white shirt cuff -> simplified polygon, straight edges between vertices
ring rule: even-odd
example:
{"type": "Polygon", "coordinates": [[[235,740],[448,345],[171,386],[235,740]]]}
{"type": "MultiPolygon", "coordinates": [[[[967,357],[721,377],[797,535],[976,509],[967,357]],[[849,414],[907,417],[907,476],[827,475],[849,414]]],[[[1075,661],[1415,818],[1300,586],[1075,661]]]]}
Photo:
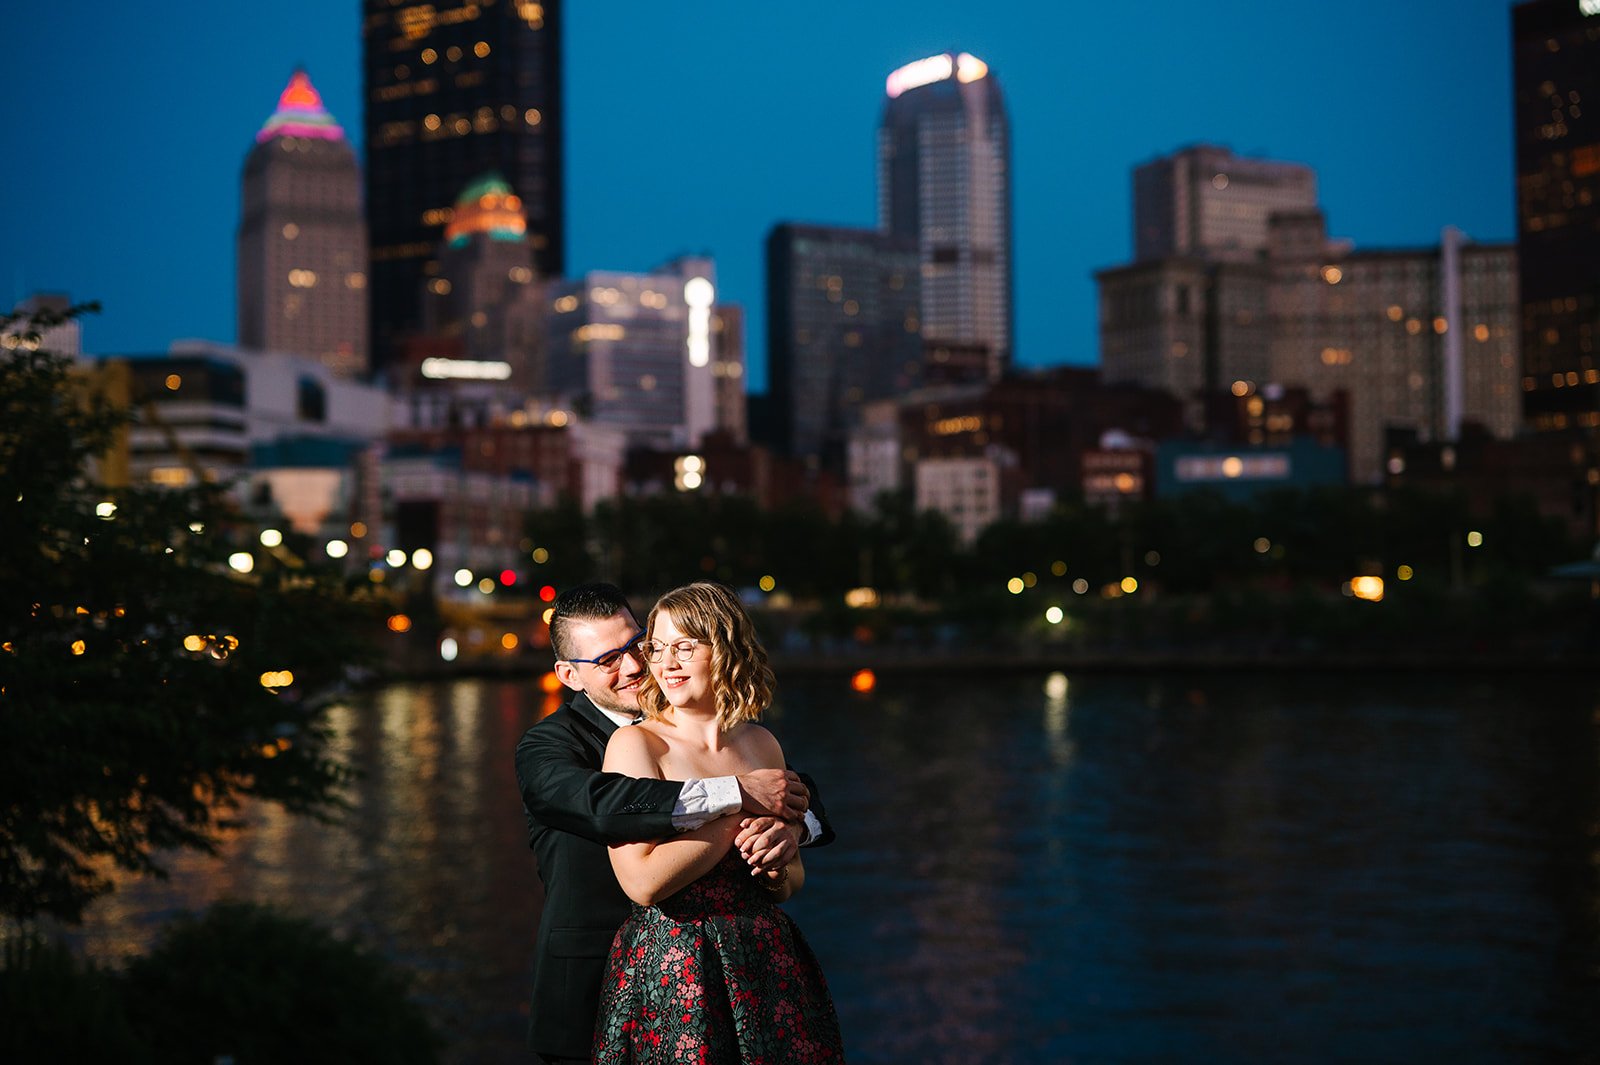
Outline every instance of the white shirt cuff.
{"type": "Polygon", "coordinates": [[[737,812],[742,806],[742,800],[736,776],[686,780],[672,814],[672,823],[678,831],[690,831],[720,817],[737,812]]]}
{"type": "Polygon", "coordinates": [[[799,846],[805,846],[822,835],[821,823],[809,809],[803,814],[803,822],[805,831],[803,836],[799,841],[799,846]]]}

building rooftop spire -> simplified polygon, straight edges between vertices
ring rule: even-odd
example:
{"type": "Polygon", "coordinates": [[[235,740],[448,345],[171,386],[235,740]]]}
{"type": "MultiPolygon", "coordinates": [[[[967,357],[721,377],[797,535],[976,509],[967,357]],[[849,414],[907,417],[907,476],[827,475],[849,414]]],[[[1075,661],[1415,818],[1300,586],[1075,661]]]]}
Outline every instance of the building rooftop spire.
{"type": "Polygon", "coordinates": [[[281,137],[297,137],[335,141],[344,141],[344,132],[324,106],[321,97],[304,69],[297,67],[280,97],[277,108],[256,136],[258,143],[281,137]]]}
{"type": "Polygon", "coordinates": [[[525,238],[527,223],[522,203],[502,176],[495,171],[485,174],[467,186],[457,199],[452,220],[445,230],[445,242],[456,247],[466,244],[474,233],[484,233],[494,240],[517,241],[525,238]]]}

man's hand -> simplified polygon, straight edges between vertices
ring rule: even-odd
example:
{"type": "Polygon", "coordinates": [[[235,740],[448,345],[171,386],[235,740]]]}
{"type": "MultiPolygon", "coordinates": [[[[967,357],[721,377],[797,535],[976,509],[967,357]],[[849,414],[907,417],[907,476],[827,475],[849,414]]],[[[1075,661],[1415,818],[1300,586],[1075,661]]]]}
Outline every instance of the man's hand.
{"type": "Polygon", "coordinates": [[[742,819],[740,823],[741,829],[734,841],[734,845],[751,868],[753,875],[766,875],[776,881],[798,852],[799,837],[804,831],[803,825],[787,823],[769,816],[742,819]]]}
{"type": "Polygon", "coordinates": [[[740,789],[743,811],[751,815],[774,817],[785,821],[801,819],[809,805],[809,792],[794,772],[776,769],[761,769],[740,775],[736,778],[740,789]]]}

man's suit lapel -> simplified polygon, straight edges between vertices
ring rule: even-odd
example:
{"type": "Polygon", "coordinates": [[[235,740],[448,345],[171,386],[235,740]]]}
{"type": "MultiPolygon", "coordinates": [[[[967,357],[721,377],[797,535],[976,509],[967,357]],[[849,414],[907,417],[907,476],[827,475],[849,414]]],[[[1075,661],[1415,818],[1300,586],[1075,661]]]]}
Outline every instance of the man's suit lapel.
{"type": "Polygon", "coordinates": [[[618,727],[614,721],[595,706],[585,693],[579,692],[572,700],[570,707],[575,718],[590,734],[599,749],[603,751],[611,735],[618,727]]]}

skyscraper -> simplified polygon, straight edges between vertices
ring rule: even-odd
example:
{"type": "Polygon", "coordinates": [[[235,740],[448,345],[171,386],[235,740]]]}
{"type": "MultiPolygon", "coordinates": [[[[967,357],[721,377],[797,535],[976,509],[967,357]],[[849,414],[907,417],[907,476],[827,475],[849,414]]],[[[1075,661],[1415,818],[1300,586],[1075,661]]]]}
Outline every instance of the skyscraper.
{"type": "MultiPolygon", "coordinates": [[[[1179,179],[1163,179],[1166,191],[1152,202],[1180,205],[1164,226],[1135,225],[1136,237],[1154,257],[1099,272],[1101,359],[1106,381],[1164,389],[1187,402],[1192,428],[1218,429],[1204,424],[1213,397],[1230,395],[1260,415],[1277,387],[1305,388],[1316,402],[1332,404],[1341,393],[1348,412],[1348,474],[1359,483],[1380,482],[1389,468],[1391,437],[1443,443],[1457,441],[1467,421],[1502,439],[1515,433],[1517,363],[1513,309],[1516,299],[1516,249],[1508,245],[1470,243],[1455,229],[1446,230],[1438,247],[1369,250],[1328,238],[1323,214],[1315,207],[1294,207],[1299,190],[1315,190],[1315,175],[1294,176],[1303,166],[1202,155],[1211,149],[1188,149],[1139,169],[1145,193],[1155,189],[1151,174],[1188,171],[1179,179]],[[1244,193],[1238,201],[1197,202],[1203,191],[1244,193]],[[1243,190],[1233,177],[1251,172],[1243,190]]],[[[1141,224],[1155,212],[1135,196],[1141,224]]]]}
{"type": "Polygon", "coordinates": [[[460,368],[470,372],[498,371],[502,365],[511,389],[524,392],[543,389],[544,379],[538,332],[542,315],[542,291],[535,278],[522,204],[498,174],[486,174],[466,188],[456,200],[439,257],[440,273],[426,282],[423,297],[424,346],[452,345],[471,366],[460,368]]]}
{"type": "Polygon", "coordinates": [[[355,155],[304,70],[295,71],[245,161],[237,242],[237,328],[240,347],[312,356],[344,377],[364,374],[368,361],[366,233],[361,210],[361,177],[355,155]]]}
{"type": "Polygon", "coordinates": [[[1011,213],[1008,124],[998,81],[984,62],[967,53],[948,53],[923,59],[895,70],[886,81],[887,98],[879,134],[879,229],[917,243],[921,265],[921,332],[929,349],[978,351],[985,378],[997,379],[1011,364],[1013,341],[1011,213]]]}
{"type": "Polygon", "coordinates": [[[1315,170],[1304,164],[1235,156],[1227,147],[1194,145],[1137,167],[1133,173],[1135,260],[1141,262],[1174,256],[1202,257],[1214,261],[1248,261],[1259,257],[1267,249],[1268,223],[1272,214],[1314,210],[1318,206],[1315,170]]]}
{"type": "Polygon", "coordinates": [[[595,271],[577,279],[550,283],[550,313],[546,321],[547,387],[594,423],[623,430],[629,445],[659,449],[695,447],[717,427],[714,347],[715,268],[709,259],[681,258],[645,274],[595,271]]]}
{"type": "Polygon", "coordinates": [[[393,355],[396,341],[420,322],[418,301],[424,279],[437,275],[437,253],[459,192],[488,171],[502,174],[524,208],[535,267],[542,277],[560,276],[564,266],[560,0],[511,0],[446,8],[423,5],[397,6],[388,0],[365,0],[363,27],[367,209],[370,234],[372,335],[378,365],[393,355]]]}
{"type": "Polygon", "coordinates": [[[1520,274],[1523,413],[1533,429],[1600,429],[1600,367],[1595,346],[1600,339],[1600,0],[1532,0],[1513,9],[1513,74],[1520,274]]]}
{"type": "Polygon", "coordinates": [[[846,442],[864,404],[907,391],[921,384],[923,355],[920,334],[920,274],[917,242],[871,230],[787,224],[776,225],[767,239],[768,356],[772,422],[766,439],[781,451],[798,457],[819,459],[825,468],[843,470],[846,442]]]}

